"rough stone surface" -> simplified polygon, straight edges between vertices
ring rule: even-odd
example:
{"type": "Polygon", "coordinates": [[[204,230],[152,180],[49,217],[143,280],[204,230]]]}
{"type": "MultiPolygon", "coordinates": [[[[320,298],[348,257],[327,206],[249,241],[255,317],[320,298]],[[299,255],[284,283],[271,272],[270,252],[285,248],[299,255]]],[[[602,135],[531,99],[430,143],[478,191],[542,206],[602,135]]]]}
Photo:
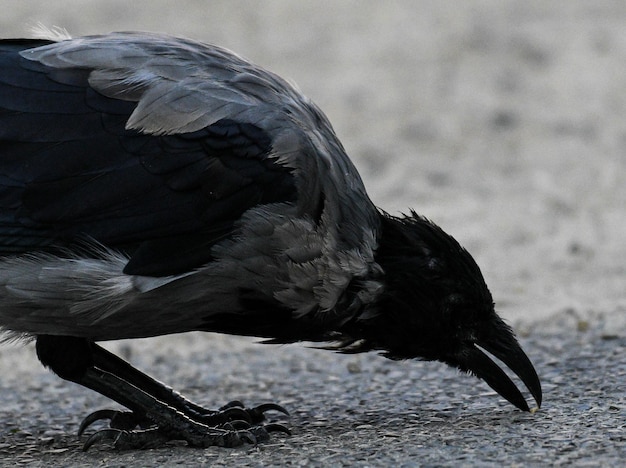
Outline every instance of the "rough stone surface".
{"type": "MultiPolygon", "coordinates": [[[[534,414],[517,411],[474,377],[462,375],[435,363],[393,362],[373,355],[343,356],[297,346],[262,346],[248,339],[194,334],[133,343],[130,361],[155,376],[169,378],[186,396],[213,408],[235,397],[252,404],[277,400],[291,411],[291,418],[279,418],[292,429],[292,436],[274,435],[268,443],[231,449],[212,448],[201,450],[173,444],[156,450],[119,452],[106,445],[98,445],[83,453],[75,433],[82,417],[92,410],[113,406],[105,399],[38,369],[32,353],[2,353],[2,407],[0,411],[0,456],[3,462],[49,465],[158,466],[180,464],[224,466],[312,465],[327,466],[405,466],[477,464],[482,466],[549,465],[617,466],[626,457],[626,337],[590,331],[555,334],[534,333],[522,341],[543,378],[544,406],[534,414]],[[19,369],[26,360],[29,370],[19,369]]],[[[123,355],[126,344],[116,344],[112,347],[123,355]]]]}

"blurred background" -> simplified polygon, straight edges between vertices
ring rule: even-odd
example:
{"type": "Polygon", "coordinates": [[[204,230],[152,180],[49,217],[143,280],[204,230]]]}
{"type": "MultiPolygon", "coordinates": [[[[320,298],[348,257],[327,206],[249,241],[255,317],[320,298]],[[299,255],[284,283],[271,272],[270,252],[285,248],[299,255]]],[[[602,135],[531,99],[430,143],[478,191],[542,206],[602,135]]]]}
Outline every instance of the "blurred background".
{"type": "Polygon", "coordinates": [[[222,45],[293,81],[326,112],[363,177],[373,201],[392,214],[412,208],[437,222],[470,250],[481,267],[502,315],[523,333],[537,327],[584,328],[596,322],[611,330],[626,330],[626,3],[622,1],[545,0],[515,1],[496,0],[440,1],[345,1],[319,0],[314,2],[229,0],[39,1],[1,0],[0,36],[25,37],[36,24],[65,28],[74,36],[120,30],[147,30],[171,33],[222,45]]]}

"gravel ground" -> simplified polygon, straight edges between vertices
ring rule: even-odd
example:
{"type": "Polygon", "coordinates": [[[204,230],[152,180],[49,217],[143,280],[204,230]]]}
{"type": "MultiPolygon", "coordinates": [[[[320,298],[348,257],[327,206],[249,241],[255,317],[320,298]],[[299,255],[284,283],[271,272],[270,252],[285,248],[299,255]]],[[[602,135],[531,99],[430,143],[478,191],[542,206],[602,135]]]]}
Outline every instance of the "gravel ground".
{"type": "Polygon", "coordinates": [[[312,464],[407,465],[619,465],[626,458],[625,425],[626,229],[626,3],[620,1],[536,0],[521,2],[504,0],[359,2],[221,1],[110,0],[106,2],[1,0],[0,34],[6,37],[27,35],[28,27],[38,22],[66,27],[75,35],[130,29],[152,30],[184,35],[226,46],[293,80],[326,111],[363,176],[373,200],[391,213],[411,207],[435,220],[470,249],[481,266],[503,316],[516,327],[544,382],[545,406],[535,415],[519,413],[477,381],[431,363],[394,363],[371,355],[347,357],[295,346],[277,347],[253,345],[250,340],[197,334],[110,344],[134,363],[206,405],[217,406],[236,397],[253,404],[275,399],[291,410],[292,437],[277,436],[262,446],[230,450],[171,447],[151,451],[118,453],[101,446],[83,455],[74,434],[82,417],[93,409],[110,406],[105,399],[52,376],[38,366],[32,348],[0,347],[0,463],[43,465],[158,466],[171,464],[260,465],[312,464]]]}

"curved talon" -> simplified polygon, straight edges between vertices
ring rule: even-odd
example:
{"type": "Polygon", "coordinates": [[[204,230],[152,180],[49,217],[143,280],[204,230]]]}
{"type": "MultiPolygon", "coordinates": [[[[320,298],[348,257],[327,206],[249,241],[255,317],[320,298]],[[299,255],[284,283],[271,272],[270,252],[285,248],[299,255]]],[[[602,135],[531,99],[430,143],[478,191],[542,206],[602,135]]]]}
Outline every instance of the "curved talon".
{"type": "Polygon", "coordinates": [[[282,406],[278,404],[274,403],[264,403],[250,409],[250,411],[258,412],[263,413],[269,411],[276,411],[282,413],[287,416],[290,416],[289,412],[282,406]]]}
{"type": "Polygon", "coordinates": [[[250,422],[245,420],[232,420],[227,423],[229,427],[233,427],[232,428],[237,431],[250,429],[251,425],[250,422]]]}
{"type": "Polygon", "coordinates": [[[151,421],[144,417],[139,416],[134,412],[106,409],[102,409],[94,412],[90,414],[82,421],[78,431],[78,437],[81,437],[86,429],[96,421],[108,419],[109,421],[109,427],[113,429],[126,430],[131,430],[138,426],[145,429],[152,425],[151,421]]]}
{"type": "Polygon", "coordinates": [[[251,414],[250,416],[249,411],[243,408],[237,407],[230,407],[218,413],[219,416],[223,416],[226,420],[230,421],[235,420],[242,420],[251,423],[252,421],[251,414]]]}
{"type": "Polygon", "coordinates": [[[227,410],[231,408],[245,408],[245,407],[244,403],[239,400],[234,400],[227,403],[221,407],[220,406],[219,411],[223,411],[227,410]]]}
{"type": "Polygon", "coordinates": [[[252,408],[247,408],[246,411],[248,413],[249,417],[253,423],[259,423],[265,420],[266,418],[264,413],[268,411],[276,411],[284,414],[289,417],[288,411],[283,407],[277,404],[273,403],[265,403],[252,408]]]}
{"type": "Polygon", "coordinates": [[[107,419],[112,420],[115,415],[116,411],[108,409],[104,409],[93,412],[86,417],[82,421],[78,431],[78,437],[80,438],[86,429],[92,424],[97,421],[107,419]]]}
{"type": "Polygon", "coordinates": [[[94,444],[97,442],[112,442],[115,446],[115,444],[121,435],[124,431],[116,429],[105,429],[97,432],[91,435],[87,440],[83,446],[82,450],[85,452],[94,444]]]}
{"type": "Polygon", "coordinates": [[[281,432],[285,434],[290,436],[292,435],[290,430],[284,425],[279,423],[271,423],[263,426],[262,426],[268,433],[275,432],[281,432]]]}

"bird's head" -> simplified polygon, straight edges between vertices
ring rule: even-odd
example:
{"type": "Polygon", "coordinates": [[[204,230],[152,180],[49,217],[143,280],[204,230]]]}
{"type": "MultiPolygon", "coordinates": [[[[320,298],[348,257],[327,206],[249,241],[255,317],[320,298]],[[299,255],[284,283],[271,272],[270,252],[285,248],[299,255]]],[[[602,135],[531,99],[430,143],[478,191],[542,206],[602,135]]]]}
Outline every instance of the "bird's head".
{"type": "Polygon", "coordinates": [[[394,359],[406,359],[415,358],[440,361],[481,378],[493,389],[518,408],[529,411],[528,403],[506,373],[486,353],[495,356],[513,371],[527,387],[539,406],[542,398],[541,386],[534,367],[518,343],[512,331],[495,312],[492,296],[474,259],[457,241],[426,219],[412,212],[409,216],[398,218],[383,214],[379,244],[376,259],[384,272],[385,290],[372,317],[363,321],[372,323],[363,330],[369,347],[380,350],[388,357],[394,359]]]}

